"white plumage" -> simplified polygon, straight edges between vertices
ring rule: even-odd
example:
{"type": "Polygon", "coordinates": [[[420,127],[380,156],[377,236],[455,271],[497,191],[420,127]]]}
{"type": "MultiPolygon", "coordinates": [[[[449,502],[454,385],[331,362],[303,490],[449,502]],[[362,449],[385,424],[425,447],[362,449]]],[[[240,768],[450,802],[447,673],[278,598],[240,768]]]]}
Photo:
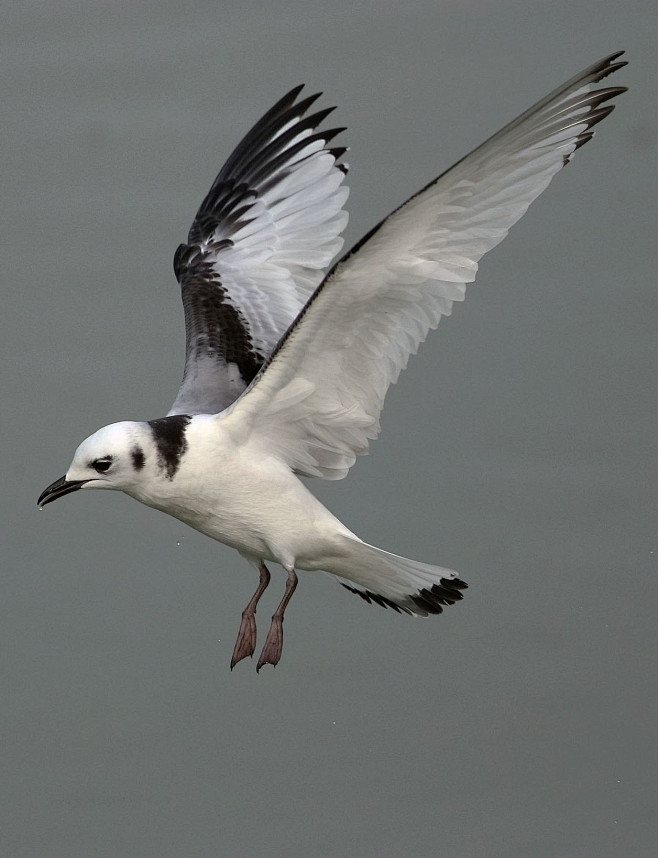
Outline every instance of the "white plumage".
{"type": "Polygon", "coordinates": [[[260,571],[260,584],[244,613],[231,665],[255,651],[255,608],[271,577],[265,561],[281,563],[289,577],[257,666],[277,663],[281,655],[283,614],[297,583],[296,569],[325,570],[368,601],[425,617],[460,599],[466,585],[450,570],[399,557],[364,543],[328,511],[299,480],[297,475],[341,479],[379,431],[379,417],[388,388],[427,335],[465,294],[466,285],[475,279],[480,258],[499,242],[580,146],[593,137],[592,126],[609,114],[622,87],[595,88],[601,79],[623,66],[617,53],[586,69],[500,131],[392,213],[322,278],[322,272],[343,243],[340,234],[346,224],[343,149],[328,146],[340,129],[317,130],[329,110],[305,116],[317,95],[297,102],[301,86],[287,94],[254,127],[226,162],[197,213],[186,243],[176,252],[175,269],[182,288],[188,339],[183,383],[168,416],[155,421],[111,424],[82,442],[66,475],[43,491],[40,505],[79,488],[119,489],[236,549],[260,571]]]}

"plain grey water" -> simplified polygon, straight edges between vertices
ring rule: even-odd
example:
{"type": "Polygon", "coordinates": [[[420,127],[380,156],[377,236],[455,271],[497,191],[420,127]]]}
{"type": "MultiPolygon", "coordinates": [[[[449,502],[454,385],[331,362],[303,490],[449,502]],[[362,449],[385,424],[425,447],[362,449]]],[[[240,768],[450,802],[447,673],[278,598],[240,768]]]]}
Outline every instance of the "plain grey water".
{"type": "MultiPolygon", "coordinates": [[[[49,3],[26,0],[2,12],[3,263],[2,722],[2,858],[187,858],[222,856],[412,856],[523,858],[658,855],[656,697],[656,172],[655,7],[647,2],[435,2],[49,3]],[[287,616],[285,656],[275,672],[228,665],[241,610],[255,586],[255,574],[235,553],[122,496],[100,493],[68,498],[39,514],[33,504],[40,490],[64,471],[79,440],[106,422],[164,415],[177,389],[183,356],[183,323],[170,261],[216,171],[240,136],[281,94],[300,81],[324,91],[351,148],[349,244],[428,180],[580,68],[621,47],[632,64],[613,81],[631,88],[589,143],[496,250],[487,256],[464,305],[432,335],[388,397],[381,438],[342,484],[312,484],[323,501],[364,538],[389,550],[454,567],[471,584],[466,599],[437,618],[417,622],[361,603],[323,576],[304,575],[287,616]]],[[[284,578],[278,569],[262,619],[280,597],[284,578]]]]}

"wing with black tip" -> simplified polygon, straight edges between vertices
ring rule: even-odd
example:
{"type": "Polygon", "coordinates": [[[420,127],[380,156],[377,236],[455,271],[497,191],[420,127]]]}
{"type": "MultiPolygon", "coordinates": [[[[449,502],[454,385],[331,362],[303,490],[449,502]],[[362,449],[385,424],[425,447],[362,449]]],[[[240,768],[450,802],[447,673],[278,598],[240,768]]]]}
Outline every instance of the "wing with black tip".
{"type": "Polygon", "coordinates": [[[592,128],[613,110],[612,100],[626,89],[622,87],[598,87],[597,83],[626,64],[616,53],[582,71],[512,122],[407,201],[366,236],[325,278],[256,380],[222,418],[235,427],[235,437],[261,445],[300,474],[340,480],[379,431],[379,418],[387,391],[430,330],[465,296],[466,285],[474,281],[481,257],[500,242],[573,155],[593,134],[592,128]]]}
{"type": "Polygon", "coordinates": [[[300,100],[301,85],[279,100],[246,135],[222,168],[199,209],[190,230],[187,243],[178,246],[173,265],[181,286],[186,328],[186,359],[182,384],[168,415],[220,412],[233,402],[252,380],[323,278],[323,273],[343,244],[341,233],[349,217],[343,207],[349,192],[343,181],[347,168],[339,160],[347,149],[330,145],[333,137],[343,129],[318,130],[333,107],[306,115],[320,93],[300,100]]]}

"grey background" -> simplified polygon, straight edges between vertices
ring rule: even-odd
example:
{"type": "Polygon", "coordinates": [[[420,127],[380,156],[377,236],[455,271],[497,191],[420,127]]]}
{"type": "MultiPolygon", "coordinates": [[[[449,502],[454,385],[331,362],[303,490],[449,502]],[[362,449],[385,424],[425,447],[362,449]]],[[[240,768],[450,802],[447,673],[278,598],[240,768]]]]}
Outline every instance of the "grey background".
{"type": "MultiPolygon", "coordinates": [[[[2,376],[2,858],[210,858],[214,856],[464,856],[658,856],[656,725],[656,115],[656,3],[541,0],[398,2],[83,3],[24,0],[3,8],[1,34],[3,249],[2,376]],[[255,585],[255,574],[234,552],[118,494],[94,493],[65,499],[39,514],[34,503],[42,488],[65,471],[78,441],[106,422],[162,416],[173,398],[182,367],[184,326],[170,259],[218,168],[243,133],[283,92],[300,81],[324,91],[352,149],[349,244],[424,183],[577,70],[621,47],[632,64],[613,80],[632,89],[501,246],[488,256],[467,299],[430,339],[388,398],[381,438],[342,484],[312,484],[331,509],[362,537],[387,549],[456,568],[471,585],[464,602],[435,619],[416,621],[362,603],[324,576],[305,574],[287,616],[285,657],[276,671],[227,667],[241,611],[255,585]]],[[[259,616],[265,622],[284,585],[279,568],[259,616]]]]}

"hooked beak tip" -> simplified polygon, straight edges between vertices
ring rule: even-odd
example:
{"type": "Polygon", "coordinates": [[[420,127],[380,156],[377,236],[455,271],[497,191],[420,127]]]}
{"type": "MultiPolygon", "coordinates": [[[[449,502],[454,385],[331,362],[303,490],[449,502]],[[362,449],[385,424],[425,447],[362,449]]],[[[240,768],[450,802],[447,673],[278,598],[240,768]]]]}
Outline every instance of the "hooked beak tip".
{"type": "Polygon", "coordinates": [[[65,476],[54,482],[45,489],[38,498],[37,504],[40,510],[47,504],[64,495],[80,489],[87,480],[81,480],[67,481],[65,476]]]}

